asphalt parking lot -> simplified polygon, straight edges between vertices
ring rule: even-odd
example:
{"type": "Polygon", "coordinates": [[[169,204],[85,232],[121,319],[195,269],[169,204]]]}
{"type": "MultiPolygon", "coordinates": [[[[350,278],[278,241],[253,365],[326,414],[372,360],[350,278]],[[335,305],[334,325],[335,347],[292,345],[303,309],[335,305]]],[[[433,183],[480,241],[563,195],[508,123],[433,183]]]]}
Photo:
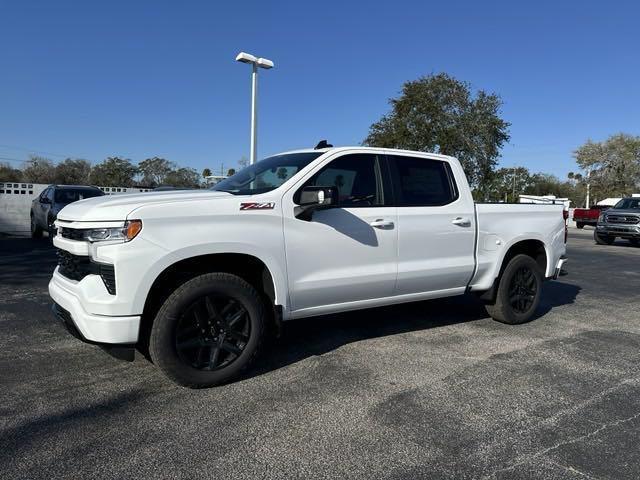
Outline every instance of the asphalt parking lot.
{"type": "Polygon", "coordinates": [[[3,478],[383,478],[613,478],[640,478],[640,250],[621,241],[611,246],[595,246],[591,230],[570,230],[568,276],[546,284],[538,318],[523,326],[502,325],[489,319],[480,303],[470,296],[419,303],[293,322],[263,356],[259,366],[240,381],[211,390],[187,390],[173,385],[142,357],[132,363],[120,362],[68,335],[50,313],[46,286],[56,258],[47,241],[0,238],[0,469],[3,478]]]}

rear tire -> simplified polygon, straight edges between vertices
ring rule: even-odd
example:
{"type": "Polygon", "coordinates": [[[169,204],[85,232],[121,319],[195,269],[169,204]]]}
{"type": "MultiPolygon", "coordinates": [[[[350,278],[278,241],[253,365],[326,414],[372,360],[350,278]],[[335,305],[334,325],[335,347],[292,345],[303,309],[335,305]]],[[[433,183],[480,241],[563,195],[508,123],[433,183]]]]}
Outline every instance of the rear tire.
{"type": "Polygon", "coordinates": [[[168,378],[178,384],[192,388],[201,388],[215,386],[236,378],[251,365],[257,356],[265,336],[267,317],[264,301],[254,288],[238,276],[224,273],[209,273],[193,278],[176,289],[167,299],[158,312],[152,327],[149,342],[149,352],[154,364],[158,366],[168,378]]]}
{"type": "Polygon", "coordinates": [[[577,222],[576,225],[577,228],[579,229],[583,229],[585,225],[585,224],[581,222],[577,222]]]}
{"type": "Polygon", "coordinates": [[[36,221],[33,215],[31,215],[30,220],[31,237],[35,239],[39,239],[42,238],[43,231],[41,227],[38,226],[36,221]]]}
{"type": "Polygon", "coordinates": [[[629,241],[632,246],[636,247],[640,246],[640,239],[636,238],[633,238],[629,239],[629,241]]]}
{"type": "Polygon", "coordinates": [[[540,301],[542,281],[542,274],[538,265],[529,255],[519,254],[512,258],[507,265],[499,280],[495,303],[485,305],[486,310],[493,319],[500,322],[513,325],[525,323],[533,317],[540,301]]]}
{"type": "Polygon", "coordinates": [[[616,237],[607,235],[599,234],[597,230],[595,231],[594,232],[594,239],[597,245],[610,245],[614,243],[616,237]]]}

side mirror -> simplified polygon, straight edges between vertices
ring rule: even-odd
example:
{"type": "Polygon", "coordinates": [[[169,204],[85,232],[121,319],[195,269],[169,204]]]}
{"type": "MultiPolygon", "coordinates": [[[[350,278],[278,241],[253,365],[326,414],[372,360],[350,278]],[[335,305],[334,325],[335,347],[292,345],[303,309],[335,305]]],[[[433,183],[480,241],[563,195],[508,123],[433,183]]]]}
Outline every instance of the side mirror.
{"type": "Polygon", "coordinates": [[[307,186],[302,189],[299,202],[299,206],[296,207],[295,212],[295,217],[305,220],[310,220],[312,212],[319,209],[324,209],[337,207],[339,202],[339,193],[337,187],[333,186],[329,187],[319,186],[307,186]]]}

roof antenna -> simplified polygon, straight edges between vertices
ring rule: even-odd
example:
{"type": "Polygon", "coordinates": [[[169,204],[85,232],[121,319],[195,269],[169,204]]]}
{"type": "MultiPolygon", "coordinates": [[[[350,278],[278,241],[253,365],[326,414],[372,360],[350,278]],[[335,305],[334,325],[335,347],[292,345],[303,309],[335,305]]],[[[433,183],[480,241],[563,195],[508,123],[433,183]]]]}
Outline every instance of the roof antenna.
{"type": "Polygon", "coordinates": [[[333,147],[333,145],[327,143],[327,140],[322,140],[316,145],[315,150],[320,149],[329,148],[333,147]]]}

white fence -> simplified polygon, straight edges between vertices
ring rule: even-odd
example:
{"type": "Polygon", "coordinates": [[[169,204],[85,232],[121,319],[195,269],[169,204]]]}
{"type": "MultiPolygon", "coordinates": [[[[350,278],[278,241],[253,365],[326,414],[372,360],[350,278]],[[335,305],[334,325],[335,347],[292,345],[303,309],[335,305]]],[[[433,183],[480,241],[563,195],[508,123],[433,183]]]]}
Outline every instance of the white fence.
{"type": "MultiPolygon", "coordinates": [[[[19,235],[23,235],[30,232],[30,210],[32,202],[50,184],[39,184],[16,182],[4,182],[0,181],[0,233],[19,235]]],[[[146,192],[151,190],[149,189],[126,187],[98,187],[108,195],[146,192]]]]}

